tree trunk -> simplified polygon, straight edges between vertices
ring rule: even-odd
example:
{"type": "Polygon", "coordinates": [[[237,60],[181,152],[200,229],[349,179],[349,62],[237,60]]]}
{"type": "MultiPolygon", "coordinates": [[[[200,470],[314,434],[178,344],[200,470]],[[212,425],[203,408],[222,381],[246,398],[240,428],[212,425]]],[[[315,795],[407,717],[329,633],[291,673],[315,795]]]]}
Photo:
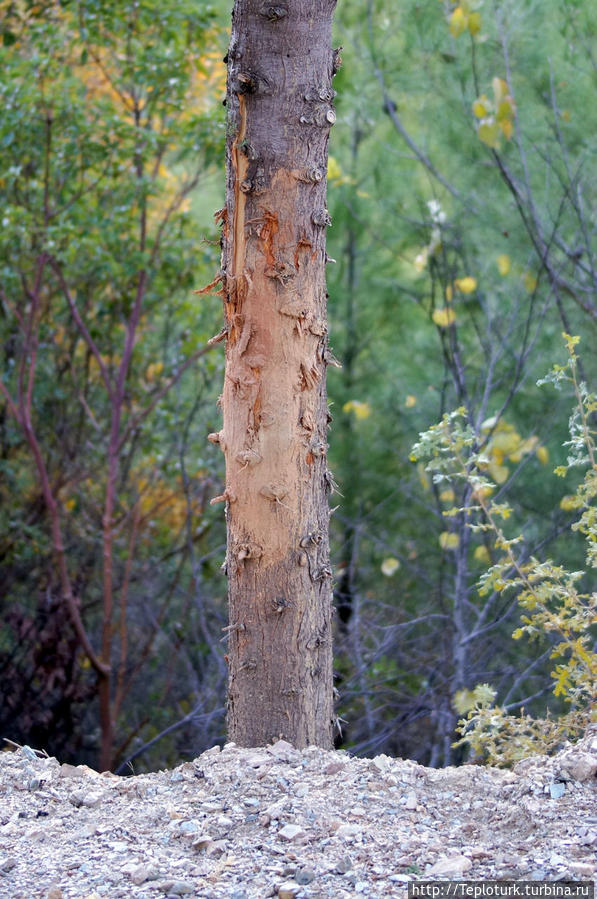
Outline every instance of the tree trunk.
{"type": "Polygon", "coordinates": [[[331,50],[331,19],[336,0],[235,0],[228,63],[227,203],[223,214],[222,261],[226,346],[226,374],[222,398],[223,430],[210,438],[220,444],[226,456],[226,511],[228,535],[226,570],[229,581],[229,736],[240,745],[261,745],[282,737],[299,747],[311,744],[332,746],[332,596],[328,541],[328,495],[333,484],[326,462],[328,413],[324,373],[331,359],[327,344],[325,266],[327,145],[334,118],[332,82],[338,56],[331,50]]]}

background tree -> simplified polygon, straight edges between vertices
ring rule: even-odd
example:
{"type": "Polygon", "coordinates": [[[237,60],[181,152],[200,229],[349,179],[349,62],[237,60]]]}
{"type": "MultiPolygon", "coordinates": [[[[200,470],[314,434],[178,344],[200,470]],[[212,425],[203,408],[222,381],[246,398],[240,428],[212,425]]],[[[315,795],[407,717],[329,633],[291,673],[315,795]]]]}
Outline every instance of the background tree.
{"type": "Polygon", "coordinates": [[[218,499],[226,501],[228,534],[226,567],[229,584],[229,734],[240,745],[261,745],[282,736],[297,745],[332,745],[332,670],[331,577],[328,546],[328,497],[333,483],[327,467],[327,410],[325,376],[330,357],[327,346],[325,271],[325,231],[330,221],[325,200],[328,135],[335,118],[332,83],[337,63],[331,47],[331,19],[336,0],[296,0],[283,6],[264,6],[261,0],[237,0],[234,8],[228,62],[227,202],[223,215],[222,273],[225,317],[226,371],[222,400],[224,428],[210,439],[220,444],[226,459],[226,489],[218,499]]]}
{"type": "Polygon", "coordinates": [[[207,554],[210,523],[202,514],[213,475],[188,457],[193,441],[190,425],[208,368],[196,364],[205,355],[209,324],[187,300],[198,261],[189,197],[220,148],[219,124],[208,95],[214,61],[207,54],[215,33],[210,15],[187,3],[163,8],[156,22],[153,4],[81,4],[3,4],[5,78],[1,87],[6,112],[0,127],[4,161],[1,298],[3,366],[2,489],[2,732],[16,740],[24,735],[53,751],[80,751],[100,745],[99,766],[109,769],[135,738],[160,721],[140,708],[168,695],[182,659],[166,665],[166,677],[154,678],[147,673],[172,646],[184,652],[176,618],[194,619],[205,648],[194,652],[199,672],[210,654],[215,661],[214,682],[223,676],[223,664],[211,631],[197,563],[189,580],[189,560],[207,554]],[[99,731],[87,707],[95,695],[99,701],[99,731]],[[175,414],[180,428],[169,432],[175,414]]]}

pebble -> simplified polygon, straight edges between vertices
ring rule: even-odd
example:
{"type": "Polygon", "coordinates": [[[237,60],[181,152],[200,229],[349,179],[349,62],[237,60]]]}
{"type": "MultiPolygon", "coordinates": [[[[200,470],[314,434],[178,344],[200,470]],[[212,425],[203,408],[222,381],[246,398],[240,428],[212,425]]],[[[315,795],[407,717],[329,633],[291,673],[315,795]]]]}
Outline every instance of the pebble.
{"type": "Polygon", "coordinates": [[[305,831],[300,826],[293,824],[288,824],[281,828],[279,832],[279,836],[288,841],[292,841],[296,839],[305,835],[305,831]]]}
{"type": "Polygon", "coordinates": [[[461,855],[458,855],[442,859],[437,862],[426,872],[429,877],[441,877],[460,876],[471,869],[472,863],[470,859],[461,855]]]}
{"type": "Polygon", "coordinates": [[[408,810],[416,810],[418,805],[417,797],[415,793],[411,793],[406,796],[406,798],[404,803],[404,807],[408,810]]]}

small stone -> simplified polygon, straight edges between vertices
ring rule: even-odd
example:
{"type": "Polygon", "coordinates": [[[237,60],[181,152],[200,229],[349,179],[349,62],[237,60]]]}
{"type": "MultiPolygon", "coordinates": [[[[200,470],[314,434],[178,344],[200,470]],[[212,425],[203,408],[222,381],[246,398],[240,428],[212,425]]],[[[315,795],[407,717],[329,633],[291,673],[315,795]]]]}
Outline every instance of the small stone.
{"type": "Polygon", "coordinates": [[[279,899],[294,899],[298,892],[300,888],[299,884],[294,881],[289,880],[285,882],[278,887],[278,895],[279,899]]]}
{"type": "Polygon", "coordinates": [[[297,752],[290,742],[281,739],[272,745],[267,747],[267,752],[280,761],[287,762],[296,756],[297,752]]]}
{"type": "Polygon", "coordinates": [[[76,807],[84,807],[91,808],[99,805],[103,798],[103,794],[96,792],[88,792],[84,790],[75,790],[69,797],[69,801],[76,807]]]}
{"type": "Polygon", "coordinates": [[[373,767],[383,774],[387,773],[390,767],[390,761],[388,757],[384,755],[381,755],[374,758],[371,763],[373,767]]]}
{"type": "Polygon", "coordinates": [[[51,886],[48,890],[46,895],[46,899],[63,899],[63,893],[60,887],[56,886],[51,886]]]}
{"type": "Polygon", "coordinates": [[[296,882],[300,885],[305,885],[310,883],[314,880],[316,876],[315,872],[312,868],[308,867],[304,867],[297,872],[295,876],[296,882]]]}
{"type": "Polygon", "coordinates": [[[547,878],[547,873],[546,869],[540,868],[532,871],[530,875],[530,879],[534,881],[545,881],[547,878]]]}
{"type": "Polygon", "coordinates": [[[334,868],[334,873],[338,874],[343,875],[352,870],[353,865],[352,861],[349,856],[345,855],[339,859],[334,868]]]}
{"type": "MultiPolygon", "coordinates": [[[[244,759],[244,763],[248,767],[254,768],[258,768],[262,765],[268,760],[266,756],[258,754],[248,756],[244,759]]],[[[271,758],[269,761],[271,762],[271,758]]]]}
{"type": "Polygon", "coordinates": [[[80,766],[75,766],[65,763],[60,766],[60,775],[66,778],[70,778],[77,779],[83,777],[83,772],[80,766]]]}
{"type": "Polygon", "coordinates": [[[330,763],[323,768],[323,773],[327,775],[333,775],[342,772],[345,768],[345,764],[342,762],[336,761],[330,763]]]}
{"type": "Polygon", "coordinates": [[[200,851],[204,851],[208,849],[214,841],[208,834],[202,833],[204,834],[199,834],[192,844],[193,849],[200,851]]]}
{"type": "Polygon", "coordinates": [[[338,836],[342,839],[347,841],[361,834],[361,827],[357,825],[353,824],[344,824],[337,829],[336,834],[338,836]]]}
{"type": "Polygon", "coordinates": [[[564,795],[566,791],[566,787],[564,783],[557,782],[550,784],[549,789],[550,795],[552,799],[559,799],[564,795]]]}
{"type": "Polygon", "coordinates": [[[8,857],[4,858],[0,858],[0,871],[5,873],[11,871],[17,864],[16,860],[12,857],[8,857]]]}
{"type": "Polygon", "coordinates": [[[152,884],[152,888],[160,891],[170,896],[188,895],[194,892],[194,885],[187,881],[168,879],[167,880],[157,881],[152,884]]]}
{"type": "Polygon", "coordinates": [[[35,751],[30,746],[25,745],[21,747],[21,754],[25,756],[28,759],[32,761],[37,761],[39,757],[35,751]]]}
{"type": "Polygon", "coordinates": [[[293,824],[288,824],[281,828],[279,832],[279,836],[288,841],[292,841],[297,839],[305,835],[304,829],[297,825],[293,824]]]}
{"type": "Polygon", "coordinates": [[[140,885],[148,881],[156,880],[160,874],[155,866],[142,864],[133,869],[130,875],[131,881],[136,885],[140,885]]]}
{"type": "Polygon", "coordinates": [[[194,884],[182,880],[178,880],[173,882],[169,889],[169,894],[177,896],[187,895],[193,893],[195,889],[194,884]]]}
{"type": "Polygon", "coordinates": [[[447,858],[441,859],[437,862],[426,872],[426,876],[442,876],[461,875],[472,867],[472,863],[468,857],[458,855],[447,858]]]}
{"type": "Polygon", "coordinates": [[[580,876],[592,877],[595,871],[595,865],[588,862],[570,862],[569,866],[572,871],[580,876]]]}
{"type": "Polygon", "coordinates": [[[561,765],[562,769],[570,774],[577,782],[585,782],[596,776],[597,772],[597,757],[587,752],[580,751],[570,753],[570,755],[561,759],[561,765]]]}
{"type": "Polygon", "coordinates": [[[226,850],[227,846],[226,840],[217,840],[210,843],[206,848],[206,855],[212,857],[216,858],[224,854],[226,850]]]}
{"type": "Polygon", "coordinates": [[[405,801],[404,806],[407,810],[416,810],[418,803],[417,795],[414,793],[409,793],[406,797],[405,801]]]}

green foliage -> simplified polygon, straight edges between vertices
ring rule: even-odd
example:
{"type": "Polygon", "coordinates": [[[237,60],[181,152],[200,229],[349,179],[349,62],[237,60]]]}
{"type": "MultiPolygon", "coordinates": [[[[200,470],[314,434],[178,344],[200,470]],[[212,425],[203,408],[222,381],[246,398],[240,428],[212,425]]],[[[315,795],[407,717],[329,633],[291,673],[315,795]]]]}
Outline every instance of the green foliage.
{"type": "MultiPolygon", "coordinates": [[[[584,576],[584,571],[571,572],[549,561],[542,562],[532,556],[525,558],[523,535],[506,538],[499,519],[508,518],[512,509],[506,504],[498,504],[490,497],[496,486],[484,475],[490,462],[484,451],[490,443],[490,435],[479,436],[467,421],[465,409],[444,416],[442,422],[425,432],[413,449],[413,460],[422,460],[436,482],[462,480],[478,502],[444,514],[464,513],[471,531],[489,533],[499,558],[479,579],[479,592],[483,597],[493,591],[513,591],[522,610],[521,624],[512,635],[516,641],[525,635],[532,641],[547,640],[551,648],[550,657],[558,661],[552,672],[554,697],[562,697],[567,709],[555,719],[510,716],[505,708],[494,708],[496,691],[486,685],[479,685],[472,691],[460,690],[453,699],[458,713],[469,712],[457,725],[462,737],[456,746],[469,745],[477,755],[483,755],[493,764],[509,764],[529,753],[550,751],[567,739],[577,738],[594,718],[597,695],[597,655],[591,647],[591,632],[597,623],[597,593],[580,592],[579,585],[584,576]]],[[[597,396],[589,392],[585,383],[579,380],[576,346],[580,339],[564,334],[570,359],[565,366],[557,365],[539,384],[552,383],[559,388],[570,385],[577,405],[571,417],[568,463],[555,471],[564,477],[570,469],[581,466],[588,470],[575,493],[573,507],[583,512],[571,527],[585,536],[587,545],[586,562],[588,567],[596,567],[597,524],[594,501],[597,496],[594,414],[597,409],[597,396]]]]}
{"type": "MultiPolygon", "coordinates": [[[[191,630],[217,628],[224,616],[217,589],[200,596],[200,572],[211,570],[210,556],[224,538],[208,507],[210,484],[219,477],[219,459],[205,449],[203,434],[193,423],[200,408],[208,431],[222,362],[201,355],[220,318],[217,305],[192,297],[192,289],[210,280],[218,259],[210,210],[197,215],[202,186],[223,155],[222,36],[213,8],[193,2],[80,2],[1,2],[3,79],[0,85],[2,166],[0,172],[0,345],[2,401],[0,413],[0,559],[4,588],[0,603],[4,622],[0,660],[10,701],[2,708],[1,731],[19,740],[34,732],[39,746],[63,754],[93,752],[97,733],[88,702],[98,686],[89,659],[70,637],[71,620],[64,606],[65,577],[72,583],[92,645],[106,647],[115,675],[112,690],[118,744],[143,742],[147,725],[144,707],[154,706],[150,725],[159,731],[168,722],[181,689],[189,696],[187,646],[178,638],[176,620],[182,616],[191,630]],[[68,636],[53,656],[38,651],[56,631],[55,620],[68,636]],[[138,676],[150,653],[162,661],[145,680],[138,676]],[[65,550],[64,572],[57,561],[57,527],[65,550]],[[176,663],[166,661],[177,646],[176,663]]],[[[216,639],[194,652],[192,667],[202,668],[221,649],[216,639]]],[[[217,662],[211,684],[223,681],[217,662]]],[[[210,676],[201,687],[208,702],[210,676]]]]}

